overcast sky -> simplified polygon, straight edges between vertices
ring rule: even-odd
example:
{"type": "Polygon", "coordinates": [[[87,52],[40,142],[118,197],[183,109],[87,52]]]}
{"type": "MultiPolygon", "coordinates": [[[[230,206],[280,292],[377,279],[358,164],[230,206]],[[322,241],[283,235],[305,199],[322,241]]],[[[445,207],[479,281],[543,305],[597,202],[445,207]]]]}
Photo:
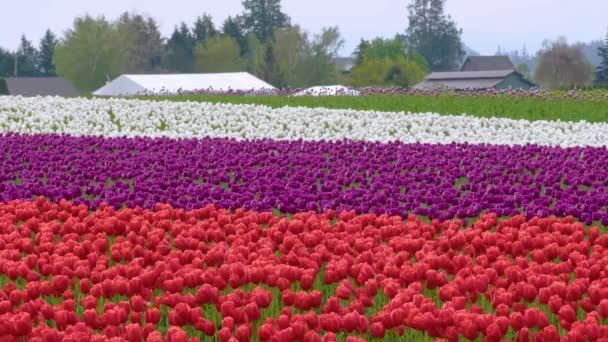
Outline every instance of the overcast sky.
{"type": "MultiPolygon", "coordinates": [[[[604,37],[608,28],[608,0],[509,0],[505,1],[485,0],[447,0],[447,11],[463,30],[463,40],[467,45],[483,54],[493,54],[499,45],[506,50],[520,49],[525,44],[530,52],[540,48],[543,39],[566,36],[570,42],[588,41],[604,37]]],[[[197,16],[205,12],[212,15],[219,27],[227,16],[242,12],[241,0],[21,0],[3,0],[11,3],[3,6],[0,24],[0,46],[14,50],[18,45],[20,34],[24,34],[36,43],[48,27],[58,34],[70,27],[74,18],[83,14],[104,15],[109,18],[114,18],[124,11],[132,11],[156,18],[164,35],[169,36],[175,25],[182,21],[192,23],[197,16]]],[[[284,11],[292,17],[292,23],[298,24],[311,33],[318,32],[322,27],[338,25],[346,41],[343,54],[349,54],[361,38],[369,39],[378,36],[391,37],[404,31],[407,25],[407,0],[283,0],[284,11]]]]}

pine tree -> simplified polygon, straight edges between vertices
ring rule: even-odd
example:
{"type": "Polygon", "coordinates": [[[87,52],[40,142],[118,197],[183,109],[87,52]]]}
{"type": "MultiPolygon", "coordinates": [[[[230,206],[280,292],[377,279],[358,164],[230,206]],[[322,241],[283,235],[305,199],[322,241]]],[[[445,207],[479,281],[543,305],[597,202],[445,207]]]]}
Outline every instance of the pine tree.
{"type": "Polygon", "coordinates": [[[229,16],[224,22],[222,28],[223,34],[230,37],[236,41],[240,48],[241,57],[245,56],[249,50],[249,48],[246,35],[243,30],[242,17],[234,17],[229,16]]]}
{"type": "Polygon", "coordinates": [[[195,40],[187,25],[183,23],[178,27],[175,28],[173,33],[166,45],[167,51],[165,58],[165,67],[170,71],[174,71],[187,73],[194,71],[194,60],[193,51],[195,43],[195,40]]]}
{"type": "Polygon", "coordinates": [[[355,60],[355,66],[361,65],[363,63],[365,55],[367,48],[369,48],[370,44],[367,40],[361,39],[360,43],[357,46],[354,52],[355,60]]]}
{"type": "Polygon", "coordinates": [[[426,59],[432,71],[447,71],[457,69],[465,53],[463,48],[463,44],[461,40],[462,30],[458,29],[455,23],[450,16],[444,13],[445,0],[414,0],[408,6],[409,16],[408,21],[407,38],[409,45],[426,59]]]}
{"type": "Polygon", "coordinates": [[[15,71],[15,76],[24,77],[30,77],[39,76],[40,73],[36,66],[37,62],[37,51],[29,40],[22,34],[20,45],[17,51],[17,59],[15,71]]]}
{"type": "Polygon", "coordinates": [[[11,52],[0,47],[0,77],[8,77],[14,75],[15,59],[15,54],[11,53],[11,52]]]}
{"type": "Polygon", "coordinates": [[[603,86],[608,86],[608,34],[607,32],[604,44],[598,49],[598,53],[601,58],[601,62],[596,71],[596,83],[603,86]]]}
{"type": "Polygon", "coordinates": [[[47,30],[44,35],[40,42],[39,47],[39,51],[37,61],[37,65],[40,72],[42,76],[55,76],[55,66],[53,62],[53,58],[55,47],[58,41],[52,31],[47,30]]]}
{"type": "Polygon", "coordinates": [[[216,37],[219,33],[215,27],[213,20],[211,16],[207,14],[203,14],[197,18],[194,24],[193,30],[193,35],[196,42],[205,44],[211,38],[216,37]]]}
{"type": "Polygon", "coordinates": [[[266,49],[264,55],[264,59],[263,64],[261,67],[261,75],[264,80],[277,88],[281,88],[285,87],[285,78],[282,72],[281,72],[279,64],[275,54],[273,45],[267,42],[266,49]]]}
{"type": "Polygon", "coordinates": [[[258,39],[263,43],[272,38],[274,31],[278,28],[286,28],[290,26],[290,17],[286,14],[282,12],[281,5],[281,0],[244,0],[242,4],[245,10],[243,16],[243,20],[244,28],[249,32],[255,33],[258,39]]]}

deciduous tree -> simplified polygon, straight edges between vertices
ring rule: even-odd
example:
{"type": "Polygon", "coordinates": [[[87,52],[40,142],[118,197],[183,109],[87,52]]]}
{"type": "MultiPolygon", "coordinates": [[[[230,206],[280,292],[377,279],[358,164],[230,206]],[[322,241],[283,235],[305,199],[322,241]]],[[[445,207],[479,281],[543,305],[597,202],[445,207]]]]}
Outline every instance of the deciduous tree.
{"type": "Polygon", "coordinates": [[[77,18],[74,22],[73,27],[66,32],[64,38],[56,45],[53,61],[56,67],[57,74],[66,78],[79,90],[86,92],[95,90],[104,84],[108,75],[111,79],[118,76],[125,66],[125,55],[117,48],[115,43],[118,39],[116,30],[112,26],[104,17],[93,18],[89,16],[77,18]]]}
{"type": "Polygon", "coordinates": [[[589,85],[593,76],[593,69],[591,65],[580,49],[575,45],[569,45],[564,37],[552,42],[545,41],[539,55],[538,65],[535,72],[535,79],[537,83],[546,88],[559,89],[577,87],[583,87],[589,85]]]}
{"type": "Polygon", "coordinates": [[[194,54],[197,68],[197,71],[208,73],[227,72],[232,72],[243,71],[245,67],[245,63],[241,58],[238,44],[231,38],[227,36],[219,37],[209,38],[206,44],[201,43],[197,43],[194,54]]]}
{"type": "Polygon", "coordinates": [[[117,48],[125,54],[126,64],[121,72],[128,73],[138,73],[158,71],[161,67],[163,52],[163,39],[159,30],[158,25],[154,19],[137,14],[123,13],[116,22],[117,37],[120,38],[113,44],[117,44],[117,48]]]}

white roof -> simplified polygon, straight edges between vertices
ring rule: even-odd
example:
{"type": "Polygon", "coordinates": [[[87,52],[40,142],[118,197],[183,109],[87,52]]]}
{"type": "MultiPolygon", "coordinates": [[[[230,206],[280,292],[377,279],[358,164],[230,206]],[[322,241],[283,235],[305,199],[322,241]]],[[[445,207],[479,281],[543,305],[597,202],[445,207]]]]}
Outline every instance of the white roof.
{"type": "Polygon", "coordinates": [[[182,91],[211,91],[224,92],[229,90],[238,91],[247,91],[274,90],[275,88],[271,85],[246,72],[230,73],[194,74],[165,74],[143,75],[122,75],[93,93],[93,95],[104,96],[123,96],[147,94],[173,94],[182,91]]]}
{"type": "Polygon", "coordinates": [[[305,89],[294,94],[294,96],[336,96],[340,95],[349,96],[359,96],[360,92],[352,88],[340,85],[333,85],[329,86],[317,86],[305,89]]]}

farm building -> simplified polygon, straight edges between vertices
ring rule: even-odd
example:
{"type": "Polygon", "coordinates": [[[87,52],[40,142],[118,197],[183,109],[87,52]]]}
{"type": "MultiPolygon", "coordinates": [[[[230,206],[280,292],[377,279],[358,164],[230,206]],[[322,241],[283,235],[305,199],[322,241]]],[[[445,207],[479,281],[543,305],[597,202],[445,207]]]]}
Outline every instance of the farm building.
{"type": "Polygon", "coordinates": [[[274,90],[275,88],[271,85],[246,72],[231,73],[195,74],[166,74],[144,75],[123,75],[110,82],[93,93],[93,95],[104,96],[125,96],[159,94],[173,94],[183,92],[206,91],[218,92],[235,91],[253,91],[274,90]]]}
{"type": "Polygon", "coordinates": [[[5,78],[7,95],[30,97],[37,96],[54,96],[71,97],[79,95],[78,91],[66,80],[60,77],[12,77],[10,78],[5,78]]]}
{"type": "Polygon", "coordinates": [[[482,71],[505,70],[514,70],[515,68],[508,56],[468,56],[462,66],[460,71],[464,71],[468,72],[475,71],[482,71]]]}
{"type": "Polygon", "coordinates": [[[535,84],[527,80],[519,72],[512,70],[493,70],[491,71],[470,71],[448,72],[435,72],[425,77],[423,81],[415,86],[414,89],[448,89],[452,90],[473,89],[494,89],[498,90],[505,89],[521,89],[526,90],[535,87],[535,84]]]}

